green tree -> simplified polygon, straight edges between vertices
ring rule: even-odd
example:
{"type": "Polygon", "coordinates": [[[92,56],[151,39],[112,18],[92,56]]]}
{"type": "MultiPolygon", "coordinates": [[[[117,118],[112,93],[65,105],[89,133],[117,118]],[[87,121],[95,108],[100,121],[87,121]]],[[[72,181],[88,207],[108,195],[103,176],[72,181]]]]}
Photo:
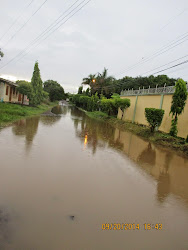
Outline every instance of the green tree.
{"type": "Polygon", "coordinates": [[[175,91],[172,98],[172,102],[171,107],[170,114],[172,114],[172,119],[170,133],[173,136],[177,136],[178,131],[177,127],[178,117],[183,111],[186,103],[187,97],[187,89],[186,82],[182,79],[178,79],[176,82],[175,87],[175,91]]]}
{"type": "Polygon", "coordinates": [[[20,93],[24,95],[28,95],[27,96],[32,103],[32,97],[33,99],[32,92],[32,88],[31,83],[24,80],[19,80],[16,82],[18,85],[18,87],[16,87],[16,90],[20,93]]]}
{"type": "Polygon", "coordinates": [[[43,98],[43,89],[42,82],[40,74],[40,71],[38,66],[38,62],[36,62],[34,68],[34,70],[33,75],[31,80],[32,90],[32,95],[33,97],[31,101],[31,104],[36,105],[40,104],[43,98]]]}
{"type": "Polygon", "coordinates": [[[78,90],[78,94],[82,94],[83,88],[83,86],[80,86],[78,90]]]}
{"type": "Polygon", "coordinates": [[[60,100],[65,99],[65,95],[63,87],[56,81],[52,80],[48,80],[44,82],[44,91],[48,92],[49,94],[50,101],[60,100]]]}
{"type": "Polygon", "coordinates": [[[85,96],[90,96],[90,88],[87,88],[85,94],[87,95],[85,96]]]}
{"type": "Polygon", "coordinates": [[[105,67],[103,71],[104,72],[96,74],[91,74],[86,78],[84,78],[82,84],[86,84],[90,86],[91,88],[91,95],[93,95],[97,92],[99,95],[102,94],[106,96],[106,97],[110,97],[112,93],[112,90],[113,84],[115,80],[116,79],[111,76],[108,76],[107,70],[105,67]]]}
{"type": "Polygon", "coordinates": [[[1,59],[4,55],[4,54],[1,49],[0,47],[0,61],[1,59]]]}
{"type": "Polygon", "coordinates": [[[116,107],[115,114],[119,113],[118,112],[119,107],[122,113],[121,120],[122,120],[125,109],[128,109],[126,108],[130,107],[130,99],[125,98],[125,99],[118,98],[116,95],[116,98],[113,99],[114,105],[115,109],[116,107]]]}
{"type": "Polygon", "coordinates": [[[155,128],[160,126],[161,125],[164,114],[164,110],[162,109],[149,108],[145,108],[145,115],[148,123],[149,123],[152,134],[155,130],[155,128]]]}

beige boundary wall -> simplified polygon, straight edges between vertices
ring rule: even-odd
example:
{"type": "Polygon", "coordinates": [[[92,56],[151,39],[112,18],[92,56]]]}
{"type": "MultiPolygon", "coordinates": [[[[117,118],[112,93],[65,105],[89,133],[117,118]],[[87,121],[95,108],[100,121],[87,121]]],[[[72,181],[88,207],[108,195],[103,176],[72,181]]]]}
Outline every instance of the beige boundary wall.
{"type": "MultiPolygon", "coordinates": [[[[158,95],[154,94],[156,95],[149,95],[127,96],[121,96],[121,98],[126,98],[130,99],[131,105],[128,109],[126,109],[123,115],[123,120],[125,120],[133,122],[140,124],[148,125],[148,124],[145,117],[145,108],[160,108],[164,109],[165,112],[162,123],[159,129],[160,130],[168,133],[170,130],[172,116],[169,116],[172,98],[172,94],[166,94],[158,95]]],[[[179,117],[178,120],[178,136],[185,138],[187,137],[188,133],[188,102],[187,100],[186,105],[184,111],[179,117]]],[[[119,120],[122,114],[121,110],[120,109],[118,113],[119,120]]]]}

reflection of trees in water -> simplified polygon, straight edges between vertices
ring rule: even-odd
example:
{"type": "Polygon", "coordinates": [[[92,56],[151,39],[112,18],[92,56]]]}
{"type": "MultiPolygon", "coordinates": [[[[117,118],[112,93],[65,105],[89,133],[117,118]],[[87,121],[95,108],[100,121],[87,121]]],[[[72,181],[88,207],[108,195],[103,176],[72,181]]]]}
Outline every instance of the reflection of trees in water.
{"type": "Polygon", "coordinates": [[[61,114],[66,115],[70,109],[70,107],[66,105],[58,105],[55,107],[53,107],[51,111],[55,114],[61,114]]]}
{"type": "Polygon", "coordinates": [[[104,122],[89,118],[81,111],[75,108],[74,107],[71,111],[72,118],[74,121],[74,125],[76,133],[76,136],[80,138],[81,141],[85,142],[89,148],[92,148],[93,155],[96,151],[97,147],[104,148],[106,144],[105,145],[105,141],[108,145],[110,147],[121,149],[123,148],[123,144],[118,140],[115,141],[115,128],[114,128],[110,125],[104,122]]]}
{"type": "Polygon", "coordinates": [[[168,172],[170,165],[173,156],[171,152],[167,152],[165,156],[165,160],[164,165],[162,171],[161,171],[158,179],[157,188],[157,197],[158,201],[162,203],[169,194],[170,192],[170,181],[169,170],[168,172]]]}
{"type": "Polygon", "coordinates": [[[150,142],[149,141],[147,148],[144,150],[142,152],[138,157],[137,162],[140,164],[147,164],[152,167],[155,165],[156,159],[156,152],[153,148],[152,150],[152,146],[150,142]]]}
{"type": "Polygon", "coordinates": [[[39,121],[40,117],[37,116],[37,117],[28,118],[24,120],[21,120],[15,123],[15,125],[12,129],[12,132],[17,136],[25,136],[26,142],[26,146],[28,150],[32,144],[33,139],[37,132],[38,128],[39,121]]]}
{"type": "MultiPolygon", "coordinates": [[[[166,152],[164,164],[162,169],[160,169],[160,173],[158,178],[157,179],[157,200],[160,202],[164,202],[165,198],[169,195],[170,191],[170,177],[168,172],[169,166],[170,168],[170,163],[172,159],[172,153],[170,152],[166,152]]],[[[155,166],[156,162],[156,152],[152,147],[151,143],[148,143],[148,145],[146,149],[142,151],[142,152],[138,157],[137,161],[147,172],[151,173],[151,169],[155,166]],[[146,163],[149,168],[150,169],[146,169],[146,163]]]]}
{"type": "Polygon", "coordinates": [[[40,117],[40,121],[43,125],[50,126],[54,125],[54,123],[58,122],[61,118],[61,116],[52,116],[44,115],[40,117]]]}

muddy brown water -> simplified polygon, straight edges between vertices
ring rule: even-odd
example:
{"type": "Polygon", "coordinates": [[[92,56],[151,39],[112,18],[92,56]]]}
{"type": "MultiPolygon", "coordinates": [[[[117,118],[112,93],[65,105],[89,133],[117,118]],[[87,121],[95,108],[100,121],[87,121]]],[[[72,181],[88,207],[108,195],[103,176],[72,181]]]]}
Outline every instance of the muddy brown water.
{"type": "Polygon", "coordinates": [[[17,122],[12,126],[0,130],[0,249],[21,250],[57,250],[66,249],[70,250],[121,249],[188,249],[188,159],[180,156],[173,151],[155,146],[133,134],[116,129],[106,123],[88,118],[84,113],[73,107],[65,106],[58,106],[52,110],[58,116],[38,116],[17,122]]]}

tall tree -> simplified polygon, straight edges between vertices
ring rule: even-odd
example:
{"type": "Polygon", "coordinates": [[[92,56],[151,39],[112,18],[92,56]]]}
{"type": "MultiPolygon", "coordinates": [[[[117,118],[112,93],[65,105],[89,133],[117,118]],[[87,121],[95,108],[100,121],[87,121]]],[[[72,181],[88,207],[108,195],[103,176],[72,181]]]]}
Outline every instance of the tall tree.
{"type": "Polygon", "coordinates": [[[113,93],[112,88],[109,88],[110,85],[110,87],[114,86],[112,84],[114,81],[116,79],[111,76],[108,76],[107,71],[108,71],[105,67],[102,73],[94,74],[90,74],[87,78],[83,78],[83,80],[82,84],[86,84],[90,86],[91,88],[91,94],[93,95],[97,92],[99,94],[103,93],[105,95],[109,97],[113,93]]]}
{"type": "Polygon", "coordinates": [[[44,82],[44,91],[48,92],[49,94],[50,101],[60,100],[65,99],[65,95],[63,87],[56,81],[52,80],[48,80],[44,82]]]}
{"type": "Polygon", "coordinates": [[[173,136],[177,136],[178,131],[177,126],[178,117],[183,111],[186,103],[187,97],[187,89],[186,82],[181,79],[178,79],[175,85],[175,91],[172,98],[172,103],[170,112],[172,115],[172,121],[171,125],[170,134],[173,136]]]}
{"type": "Polygon", "coordinates": [[[36,105],[40,104],[43,98],[43,90],[42,81],[39,68],[38,66],[38,62],[35,62],[34,70],[33,75],[31,81],[32,89],[32,93],[33,97],[31,101],[31,104],[36,105]]]}

